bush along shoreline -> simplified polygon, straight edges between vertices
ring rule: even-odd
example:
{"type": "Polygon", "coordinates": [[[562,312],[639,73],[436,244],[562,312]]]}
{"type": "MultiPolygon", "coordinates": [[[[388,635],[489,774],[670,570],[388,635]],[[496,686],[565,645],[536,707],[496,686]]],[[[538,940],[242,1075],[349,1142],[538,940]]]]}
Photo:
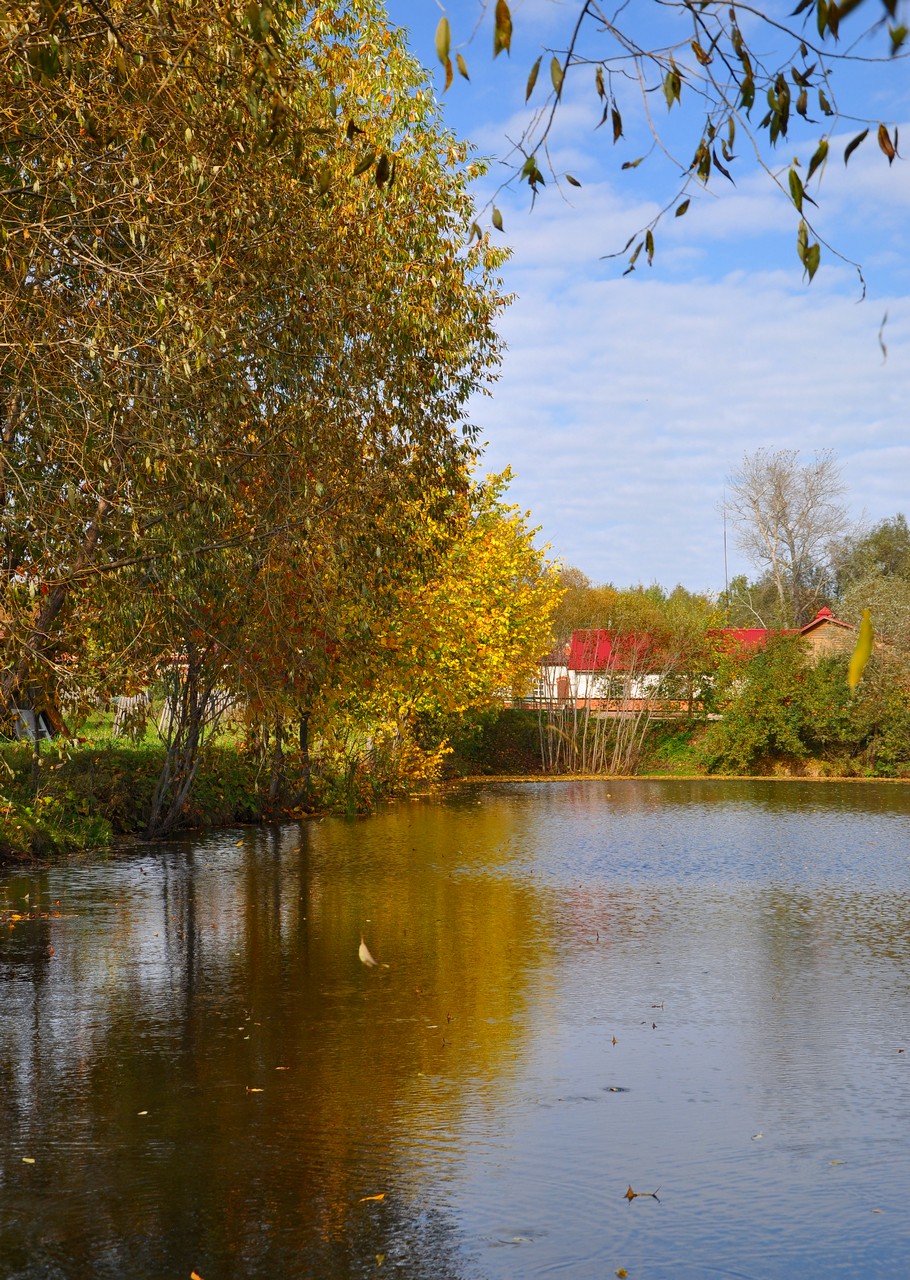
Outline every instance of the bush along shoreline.
{"type": "MultiPolygon", "coordinates": [[[[205,744],[196,774],[173,831],[287,820],[320,813],[364,814],[383,802],[467,778],[560,776],[544,770],[542,743],[549,729],[546,714],[532,709],[494,707],[461,715],[418,718],[412,725],[386,724],[368,733],[323,732],[311,755],[278,743],[227,737],[205,744]]],[[[627,776],[888,779],[910,779],[910,695],[889,664],[872,665],[857,696],[848,692],[842,659],[807,665],[792,646],[781,646],[755,658],[728,688],[719,687],[720,717],[650,721],[627,776]]],[[[0,863],[56,859],[104,849],[124,837],[145,837],[166,752],[163,742],[102,738],[74,743],[9,742],[0,746],[0,863]]]]}

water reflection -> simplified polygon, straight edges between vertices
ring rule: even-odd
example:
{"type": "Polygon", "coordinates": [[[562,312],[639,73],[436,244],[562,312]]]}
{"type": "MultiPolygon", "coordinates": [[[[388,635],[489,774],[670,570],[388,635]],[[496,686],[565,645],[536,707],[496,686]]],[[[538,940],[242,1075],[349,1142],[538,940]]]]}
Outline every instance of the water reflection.
{"type": "Polygon", "coordinates": [[[603,1276],[622,1266],[635,1276],[697,1275],[898,1274],[908,1242],[902,1206],[909,1188],[903,1146],[910,1026],[906,789],[868,786],[616,782],[465,789],[446,802],[397,806],[369,820],[323,822],[142,848],[123,858],[0,881],[0,1271],[5,1277],[230,1276],[603,1276]],[[643,1192],[661,1185],[660,1202],[622,1199],[628,1184],[643,1192]],[[357,960],[361,934],[381,965],[370,971],[357,960]]]}

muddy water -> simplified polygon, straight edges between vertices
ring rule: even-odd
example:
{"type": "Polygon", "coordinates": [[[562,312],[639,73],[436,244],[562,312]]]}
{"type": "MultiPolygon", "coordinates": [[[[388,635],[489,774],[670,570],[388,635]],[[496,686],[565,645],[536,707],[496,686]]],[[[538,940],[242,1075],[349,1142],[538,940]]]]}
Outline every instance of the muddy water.
{"type": "Polygon", "coordinates": [[[416,800],[362,820],[331,819],[278,829],[230,831],[28,876],[0,877],[0,1277],[229,1277],[486,1277],[691,1277],[894,1276],[905,1274],[910,1247],[910,788],[877,784],[627,782],[512,785],[467,789],[442,802],[416,800]],[[370,969],[357,958],[361,936],[379,964],[370,969]]]}

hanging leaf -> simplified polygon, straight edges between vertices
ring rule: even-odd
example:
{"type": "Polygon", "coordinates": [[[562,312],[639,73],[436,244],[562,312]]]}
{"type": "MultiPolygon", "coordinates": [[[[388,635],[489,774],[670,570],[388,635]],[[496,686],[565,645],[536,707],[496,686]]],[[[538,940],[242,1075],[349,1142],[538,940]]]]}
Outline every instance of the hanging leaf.
{"type": "Polygon", "coordinates": [[[572,175],[566,172],[565,177],[567,182],[574,187],[579,188],[582,186],[582,183],[572,175]]]}
{"type": "Polygon", "coordinates": [[[542,58],[540,55],[534,63],[529,74],[526,86],[525,101],[529,100],[535,86],[537,80],[542,58]]]}
{"type": "Polygon", "coordinates": [[[492,210],[491,219],[495,228],[501,232],[504,231],[503,219],[500,210],[494,206],[492,210]]]}
{"type": "Polygon", "coordinates": [[[675,211],[675,217],[680,217],[685,215],[690,205],[690,199],[687,198],[679,204],[675,211]]]}
{"type": "Polygon", "coordinates": [[[645,157],[641,156],[631,161],[624,162],[621,166],[622,170],[634,169],[640,165],[645,157]]]}
{"type": "Polygon", "coordinates": [[[788,176],[790,193],[794,204],[798,211],[802,212],[803,193],[804,191],[802,182],[795,168],[791,168],[788,176]]]}
{"type": "Polygon", "coordinates": [[[497,0],[495,12],[494,31],[494,58],[503,50],[509,52],[512,32],[512,21],[510,11],[506,0],[497,0]]]}
{"type": "Polygon", "coordinates": [[[613,133],[613,137],[614,145],[623,134],[622,121],[619,111],[614,106],[611,110],[611,114],[613,133]]]}
{"type": "Polygon", "coordinates": [[[461,52],[456,53],[456,64],[459,72],[466,80],[470,81],[470,77],[468,71],[466,61],[461,52]]]}
{"type": "Polygon", "coordinates": [[[667,102],[668,108],[672,108],[673,102],[679,102],[681,89],[681,77],[674,67],[667,74],[663,82],[663,90],[667,102]]]}
{"type": "Polygon", "coordinates": [[[600,99],[602,100],[606,97],[606,93],[602,68],[598,66],[595,72],[595,83],[597,92],[600,99]]]}
{"type": "Polygon", "coordinates": [[[822,139],[818,147],[810,160],[807,177],[807,181],[811,180],[812,176],[823,163],[827,157],[829,146],[827,139],[822,139]]]}
{"type": "Polygon", "coordinates": [[[435,35],[435,42],[436,52],[439,60],[444,66],[449,63],[451,34],[449,21],[447,17],[443,15],[438,23],[435,35]]]}
{"type": "Polygon", "coordinates": [[[453,80],[453,69],[451,59],[447,59],[445,66],[446,75],[443,93],[446,92],[450,86],[453,80]]]}
{"type": "Polygon", "coordinates": [[[810,284],[818,268],[820,261],[820,247],[817,242],[809,246],[806,256],[806,270],[810,284]]]}
{"type": "Polygon", "coordinates": [[[896,153],[895,147],[891,140],[887,127],[882,122],[878,129],[878,139],[879,147],[887,157],[889,161],[889,166],[893,163],[896,153]]]}
{"type": "Polygon", "coordinates": [[[368,149],[363,155],[355,167],[354,172],[354,176],[358,176],[362,174],[372,167],[376,159],[376,152],[372,149],[368,149]]]}
{"type": "Polygon", "coordinates": [[[652,266],[655,247],[653,233],[651,229],[648,229],[646,233],[645,242],[646,252],[648,260],[648,264],[652,266]]]}
{"type": "Polygon", "coordinates": [[[552,56],[550,67],[551,80],[558,98],[560,96],[564,77],[564,73],[559,60],[556,56],[552,56]]]}
{"type": "Polygon", "coordinates": [[[848,162],[850,157],[853,153],[861,144],[867,136],[869,131],[868,128],[852,139],[845,149],[844,158],[845,166],[848,162]]]}
{"type": "Polygon", "coordinates": [[[387,156],[384,152],[380,156],[376,166],[375,179],[377,185],[381,190],[388,181],[390,176],[390,164],[387,156]]]}
{"type": "Polygon", "coordinates": [[[848,685],[851,691],[855,691],[862,677],[872,651],[874,639],[874,630],[869,609],[864,607],[858,634],[857,642],[848,667],[848,685]]]}

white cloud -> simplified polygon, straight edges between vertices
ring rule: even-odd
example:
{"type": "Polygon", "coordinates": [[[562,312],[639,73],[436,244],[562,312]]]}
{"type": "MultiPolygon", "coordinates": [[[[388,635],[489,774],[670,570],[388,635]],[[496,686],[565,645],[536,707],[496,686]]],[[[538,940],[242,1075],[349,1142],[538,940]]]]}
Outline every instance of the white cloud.
{"type": "MultiPolygon", "coordinates": [[[[527,185],[496,193],[514,255],[504,272],[506,286],[520,295],[500,326],[509,347],[493,399],[478,399],[473,414],[489,444],[485,466],[514,468],[513,500],[530,509],[555,550],[599,580],[681,582],[693,588],[719,588],[723,582],[721,501],[725,478],[746,451],[762,448],[834,449],[843,462],[854,513],[875,520],[909,508],[910,442],[906,426],[910,387],[910,166],[899,160],[889,167],[875,140],[876,125],[845,167],[844,146],[862,127],[837,128],[826,169],[809,186],[821,207],[805,207],[822,246],[822,266],[810,287],[803,282],[796,252],[797,214],[786,193],[786,168],[799,155],[803,172],[828,119],[806,126],[794,118],[792,139],[777,146],[783,192],[750,159],[747,139],[737,137],[736,187],[715,176],[707,192],[693,183],[689,213],[658,223],[653,269],[641,254],[634,274],[623,280],[624,259],[607,260],[671,198],[679,175],[658,151],[633,171],[619,169],[647,139],[643,111],[632,84],[623,111],[627,139],[614,149],[610,127],[594,130],[600,113],[589,68],[569,80],[548,148],[554,169],[571,172],[585,184],[561,197],[549,178],[532,214],[527,185]],[[868,286],[864,304],[857,273],[833,252],[861,263],[868,286]],[[886,310],[887,361],[883,361],[877,333],[886,310]]],[[[485,33],[471,49],[472,84],[450,89],[447,111],[485,152],[502,155],[504,136],[518,137],[530,114],[523,105],[525,77],[542,44],[559,46],[572,5],[513,0],[516,28],[511,62],[490,63],[485,33]]],[[[910,106],[900,67],[888,63],[854,79],[861,100],[892,125],[910,106]]],[[[653,107],[667,138],[692,152],[685,130],[698,127],[676,107],[668,116],[660,94],[653,107]]],[[[485,181],[480,201],[488,201],[507,172],[500,166],[485,181]]],[[[545,53],[538,93],[548,82],[545,53]]],[[[730,572],[740,567],[730,545],[730,572]]],[[[452,15],[468,10],[453,0],[452,15]]]]}

